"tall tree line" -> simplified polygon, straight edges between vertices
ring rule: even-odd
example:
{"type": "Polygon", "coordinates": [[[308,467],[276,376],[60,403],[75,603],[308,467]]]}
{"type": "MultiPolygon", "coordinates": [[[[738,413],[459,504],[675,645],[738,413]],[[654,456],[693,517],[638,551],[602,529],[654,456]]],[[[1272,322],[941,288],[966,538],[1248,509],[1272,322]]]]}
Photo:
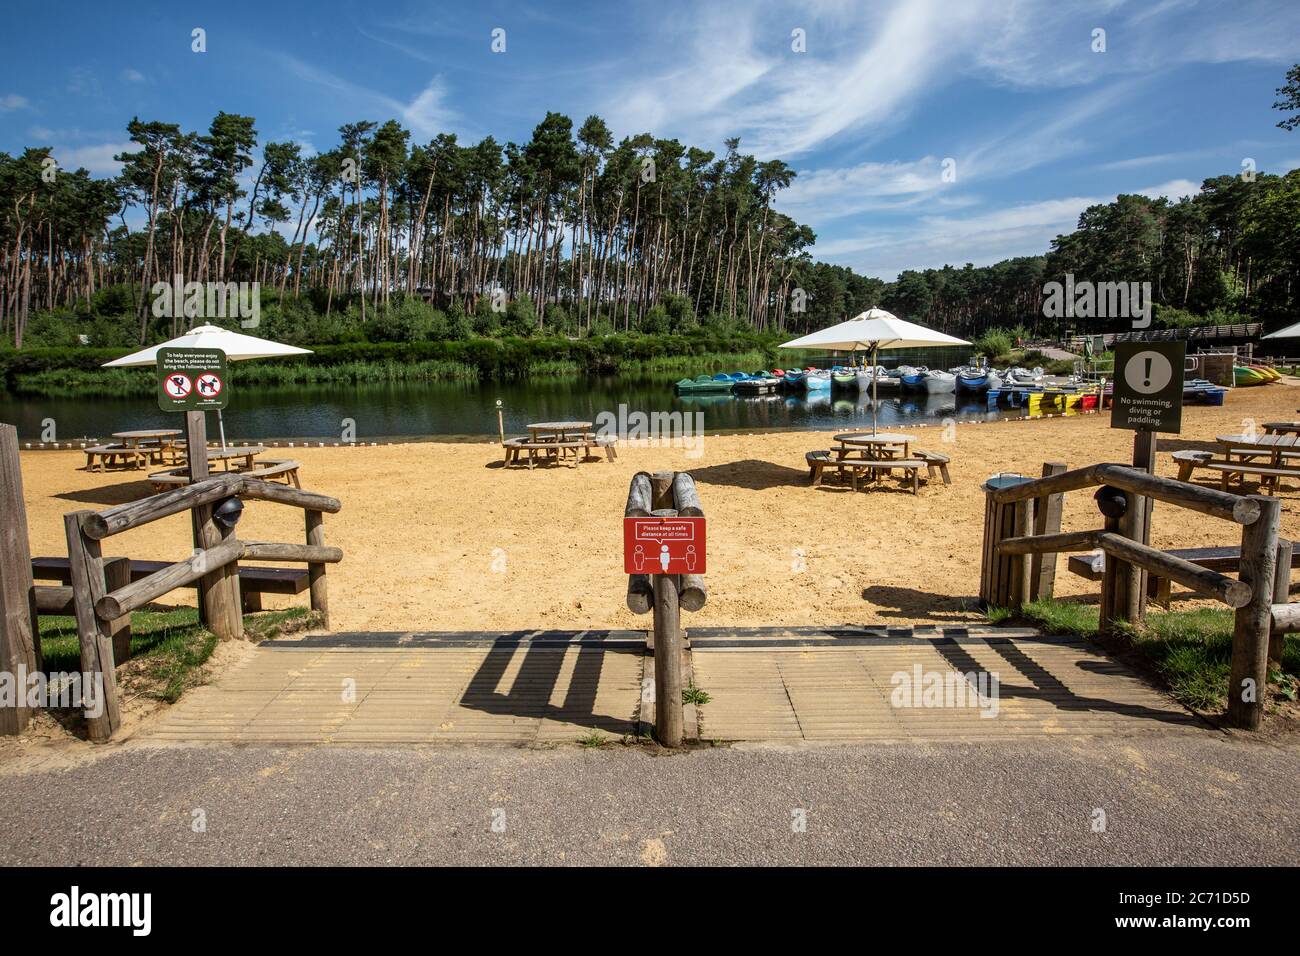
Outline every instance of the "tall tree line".
{"type": "MultiPolygon", "coordinates": [[[[19,348],[33,313],[78,308],[110,292],[114,308],[134,315],[140,341],[150,332],[150,288],[157,281],[257,281],[281,302],[308,295],[322,312],[358,310],[362,324],[389,309],[395,295],[474,315],[508,302],[533,330],[578,334],[658,328],[665,314],[703,316],[760,331],[804,332],[848,317],[872,305],[960,335],[1016,324],[1043,335],[1064,330],[1042,316],[1044,282],[1063,280],[1150,282],[1158,312],[1181,321],[1241,317],[1293,321],[1300,299],[1300,169],[1281,176],[1247,171],[1206,180],[1196,195],[1175,201],[1128,194],[1084,210],[1074,232],[1057,237],[1045,253],[986,265],[903,271],[890,283],[811,259],[814,232],[775,210],[774,201],[796,174],[781,160],[758,161],[729,139],[720,154],[642,133],[616,142],[604,120],[591,115],[575,130],[569,117],[549,112],[523,145],[486,138],[470,146],[445,133],[419,145],[397,121],[346,123],[334,149],[309,155],[295,142],[259,142],[254,118],[221,111],[203,133],[182,131],[177,124],[132,119],[127,129],[133,148],[118,156],[122,172],[111,180],[59,169],[49,148],[29,148],[17,157],[0,152],[0,326],[4,340],[19,348]]],[[[1283,129],[1300,128],[1299,64],[1278,90],[1283,129]]]]}
{"type": "Polygon", "coordinates": [[[326,311],[355,303],[364,317],[388,306],[394,294],[418,295],[440,307],[459,302],[469,313],[501,299],[527,301],[544,331],[548,304],[561,304],[585,332],[600,319],[617,330],[635,329],[649,310],[668,296],[686,297],[696,312],[743,318],[759,329],[780,328],[788,308],[791,277],[815,235],[772,208],[774,197],[795,175],[782,161],[757,162],[730,139],[722,155],[643,134],[615,143],[606,123],[593,115],[575,132],[570,118],[549,112],[525,144],[500,144],[490,137],[470,146],[447,134],[417,145],[397,121],[352,123],[341,127],[336,148],[309,156],[294,142],[266,142],[259,151],[254,118],[222,112],[204,133],[188,132],[173,124],[132,120],[127,130],[135,149],[117,156],[122,172],[110,181],[56,169],[50,149],[28,149],[19,157],[0,154],[0,239],[3,249],[0,313],[6,334],[19,348],[31,312],[72,306],[110,284],[130,284],[142,340],[150,322],[148,289],[157,281],[257,281],[283,297],[323,290],[326,311]],[[142,226],[128,229],[128,211],[142,226]]]}

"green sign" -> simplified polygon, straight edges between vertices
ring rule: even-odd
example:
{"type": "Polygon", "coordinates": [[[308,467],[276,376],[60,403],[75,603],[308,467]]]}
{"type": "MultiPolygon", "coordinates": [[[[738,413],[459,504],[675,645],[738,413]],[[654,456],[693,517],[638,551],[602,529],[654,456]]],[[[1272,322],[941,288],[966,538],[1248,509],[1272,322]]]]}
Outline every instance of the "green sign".
{"type": "Polygon", "coordinates": [[[159,407],[164,411],[200,411],[225,408],[228,404],[229,384],[226,355],[221,349],[160,348],[157,353],[158,399],[159,407]]]}
{"type": "Polygon", "coordinates": [[[1143,431],[1179,433],[1181,426],[1186,341],[1136,342],[1117,343],[1115,347],[1115,375],[1111,427],[1143,431]]]}

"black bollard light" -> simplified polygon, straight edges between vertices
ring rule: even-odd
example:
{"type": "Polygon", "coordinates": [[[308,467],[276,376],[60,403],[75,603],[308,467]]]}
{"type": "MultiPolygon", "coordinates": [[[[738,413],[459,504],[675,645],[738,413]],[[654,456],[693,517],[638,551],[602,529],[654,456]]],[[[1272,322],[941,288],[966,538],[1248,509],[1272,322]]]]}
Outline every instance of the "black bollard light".
{"type": "Polygon", "coordinates": [[[242,501],[236,497],[228,497],[215,506],[212,515],[214,521],[226,531],[232,530],[239,522],[243,509],[242,501]]]}
{"type": "Polygon", "coordinates": [[[1120,519],[1126,514],[1128,503],[1127,495],[1121,490],[1112,486],[1101,486],[1094,495],[1094,500],[1103,516],[1109,519],[1120,519]]]}

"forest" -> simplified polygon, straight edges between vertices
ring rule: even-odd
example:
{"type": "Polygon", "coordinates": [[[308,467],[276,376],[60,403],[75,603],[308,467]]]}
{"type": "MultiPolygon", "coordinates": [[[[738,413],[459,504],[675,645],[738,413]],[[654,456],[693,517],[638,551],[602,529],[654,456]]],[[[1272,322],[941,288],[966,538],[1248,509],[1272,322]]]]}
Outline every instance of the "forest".
{"type": "MultiPolygon", "coordinates": [[[[185,330],[185,316],[154,315],[152,289],[158,282],[258,282],[261,334],[297,343],[402,342],[545,336],[574,339],[619,334],[798,335],[879,305],[901,316],[969,338],[996,327],[1018,326],[1043,337],[1066,331],[1043,315],[1043,284],[1072,273],[1076,280],[1151,282],[1159,326],[1294,318],[1300,275],[1300,169],[1281,175],[1243,171],[1206,180],[1197,195],[1174,201],[1131,194],[1084,210],[1074,232],[1057,237],[1043,254],[986,265],[903,271],[892,283],[812,259],[813,229],[777,211],[778,195],[796,176],[787,163],[745,155],[735,138],[719,153],[644,134],[615,141],[606,123],[593,115],[577,127],[560,113],[548,113],[522,145],[487,138],[468,146],[446,133],[419,145],[396,120],[344,124],[334,149],[308,155],[296,142],[260,142],[254,117],[220,112],[203,133],[134,118],[126,128],[135,149],[117,156],[122,172],[115,178],[93,178],[85,169],[61,170],[48,146],[0,157],[0,347],[128,347],[185,330]]],[[[1300,109],[1300,71],[1296,67],[1277,107],[1300,109]]]]}

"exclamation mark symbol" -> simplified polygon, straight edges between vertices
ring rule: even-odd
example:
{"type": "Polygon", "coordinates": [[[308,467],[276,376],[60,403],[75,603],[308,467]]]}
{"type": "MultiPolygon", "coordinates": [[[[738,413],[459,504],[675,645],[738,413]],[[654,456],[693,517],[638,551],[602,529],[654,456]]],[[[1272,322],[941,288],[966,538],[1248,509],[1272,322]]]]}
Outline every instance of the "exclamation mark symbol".
{"type": "Polygon", "coordinates": [[[1144,382],[1144,387],[1150,387],[1151,383],[1150,379],[1152,368],[1152,358],[1145,358],[1145,373],[1146,379],[1144,382]]]}

